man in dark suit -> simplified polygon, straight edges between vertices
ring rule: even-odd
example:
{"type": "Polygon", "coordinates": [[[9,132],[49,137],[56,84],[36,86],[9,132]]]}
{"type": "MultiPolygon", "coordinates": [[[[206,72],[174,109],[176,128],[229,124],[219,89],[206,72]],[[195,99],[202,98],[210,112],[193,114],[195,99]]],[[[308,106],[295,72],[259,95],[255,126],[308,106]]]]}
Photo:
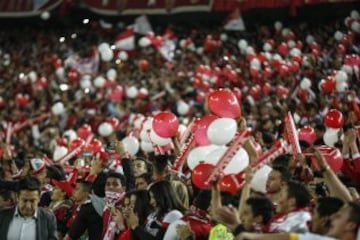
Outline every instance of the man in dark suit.
{"type": "Polygon", "coordinates": [[[56,218],[50,213],[38,206],[40,199],[40,182],[35,178],[30,176],[20,180],[19,185],[19,190],[17,194],[17,199],[18,201],[16,206],[8,209],[0,210],[0,240],[56,240],[56,218]]]}

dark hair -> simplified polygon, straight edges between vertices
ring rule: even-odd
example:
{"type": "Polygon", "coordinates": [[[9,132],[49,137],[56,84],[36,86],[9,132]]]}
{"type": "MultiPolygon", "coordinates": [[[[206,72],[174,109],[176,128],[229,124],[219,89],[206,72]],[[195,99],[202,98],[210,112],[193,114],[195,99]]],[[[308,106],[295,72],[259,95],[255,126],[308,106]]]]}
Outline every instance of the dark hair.
{"type": "Polygon", "coordinates": [[[153,165],[154,170],[161,172],[164,172],[166,168],[168,165],[168,160],[169,156],[167,155],[154,155],[151,159],[152,167],[153,165]]]}
{"type": "Polygon", "coordinates": [[[208,207],[209,208],[211,200],[211,191],[207,190],[200,190],[198,194],[193,201],[193,205],[198,208],[203,210],[207,211],[208,207]]]}
{"type": "Polygon", "coordinates": [[[267,224],[270,220],[272,217],[274,210],[273,204],[272,203],[268,198],[264,197],[251,197],[247,199],[246,204],[248,204],[251,208],[254,217],[255,216],[262,216],[262,222],[263,224],[267,224]]]}
{"type": "Polygon", "coordinates": [[[135,161],[143,161],[145,163],[145,167],[147,171],[147,172],[151,173],[152,171],[152,166],[149,161],[142,157],[137,156],[134,160],[135,161]]]}
{"type": "Polygon", "coordinates": [[[275,166],[279,166],[288,167],[290,161],[292,157],[292,155],[290,154],[283,154],[277,157],[272,161],[272,165],[275,166]]]}
{"type": "Polygon", "coordinates": [[[152,181],[152,175],[149,173],[144,173],[142,174],[137,177],[136,178],[136,179],[141,178],[143,178],[149,185],[152,181]]]}
{"type": "Polygon", "coordinates": [[[138,217],[140,225],[143,225],[147,217],[151,211],[150,200],[149,195],[147,190],[135,190],[137,191],[133,191],[130,195],[135,195],[136,197],[136,199],[134,207],[134,213],[136,213],[138,217]]]}
{"type": "Polygon", "coordinates": [[[121,185],[125,187],[126,185],[126,179],[124,175],[123,174],[112,171],[110,171],[107,173],[106,180],[109,178],[115,178],[120,180],[121,184],[121,185]]]}
{"type": "Polygon", "coordinates": [[[8,200],[13,200],[15,199],[14,192],[10,190],[2,189],[0,191],[0,195],[3,199],[3,200],[7,201],[8,200]]]}
{"type": "Polygon", "coordinates": [[[103,172],[100,172],[97,176],[95,180],[92,184],[92,186],[91,186],[94,193],[96,195],[100,197],[105,197],[105,188],[107,176],[107,174],[103,172]]]}
{"type": "Polygon", "coordinates": [[[169,181],[163,180],[164,181],[160,181],[153,183],[150,187],[149,192],[151,192],[154,196],[156,203],[157,207],[159,208],[157,213],[158,217],[158,218],[162,218],[169,210],[174,210],[174,209],[178,210],[182,212],[186,209],[185,208],[180,201],[175,191],[169,181]]]}
{"type": "Polygon", "coordinates": [[[307,189],[305,185],[300,182],[292,180],[288,180],[290,181],[287,181],[287,190],[288,198],[294,197],[296,200],[296,207],[298,208],[302,208],[308,206],[312,197],[308,189],[307,189]]]}
{"type": "Polygon", "coordinates": [[[322,197],[317,200],[316,209],[316,210],[321,218],[322,217],[330,216],[335,213],[342,207],[344,203],[341,199],[334,197],[322,197]]]}
{"type": "Polygon", "coordinates": [[[31,176],[27,176],[23,178],[19,181],[19,193],[23,190],[34,191],[38,191],[40,193],[41,186],[40,181],[36,178],[31,176]]]}
{"type": "Polygon", "coordinates": [[[354,201],[352,201],[348,203],[351,208],[349,221],[350,221],[356,224],[357,225],[354,231],[355,237],[360,226],[360,202],[354,201]]]}
{"type": "Polygon", "coordinates": [[[291,174],[288,168],[280,165],[273,165],[272,168],[273,171],[277,171],[280,172],[281,176],[281,180],[284,181],[289,181],[291,178],[291,174]]]}
{"type": "Polygon", "coordinates": [[[66,180],[66,174],[62,166],[58,165],[52,165],[47,167],[47,177],[51,179],[53,179],[59,181],[66,180]]]}
{"type": "Polygon", "coordinates": [[[79,182],[81,185],[82,191],[89,193],[93,192],[92,191],[92,184],[91,182],[83,181],[84,182],[79,182]]]}

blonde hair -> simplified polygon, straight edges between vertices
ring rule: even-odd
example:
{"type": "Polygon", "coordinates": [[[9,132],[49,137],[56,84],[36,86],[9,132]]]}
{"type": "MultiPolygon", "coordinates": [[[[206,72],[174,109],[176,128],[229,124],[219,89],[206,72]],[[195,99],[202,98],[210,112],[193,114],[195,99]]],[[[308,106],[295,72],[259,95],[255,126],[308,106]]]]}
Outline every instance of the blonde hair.
{"type": "Polygon", "coordinates": [[[171,185],[175,191],[179,199],[182,203],[184,207],[189,208],[189,192],[187,187],[185,184],[178,180],[172,180],[171,183],[171,185]]]}

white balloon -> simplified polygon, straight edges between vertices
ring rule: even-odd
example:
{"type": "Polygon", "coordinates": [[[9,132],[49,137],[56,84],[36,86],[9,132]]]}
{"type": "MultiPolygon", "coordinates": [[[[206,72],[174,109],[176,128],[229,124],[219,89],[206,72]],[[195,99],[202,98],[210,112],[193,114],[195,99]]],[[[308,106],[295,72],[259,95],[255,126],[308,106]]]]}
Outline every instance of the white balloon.
{"type": "Polygon", "coordinates": [[[72,129],[70,129],[66,130],[63,134],[63,137],[68,138],[70,142],[73,140],[78,138],[76,131],[72,129]]]}
{"type": "Polygon", "coordinates": [[[249,45],[246,49],[246,54],[254,54],[255,52],[254,48],[250,46],[249,45]]]}
{"type": "Polygon", "coordinates": [[[43,11],[45,12],[42,12],[40,16],[42,20],[48,20],[50,17],[50,13],[47,11],[43,11]]]}
{"type": "Polygon", "coordinates": [[[228,40],[228,35],[226,33],[222,33],[220,36],[220,40],[224,42],[228,40]]]}
{"type": "Polygon", "coordinates": [[[249,157],[247,152],[242,148],[240,148],[224,170],[224,174],[235,174],[239,173],[245,169],[249,164],[249,157]]]}
{"type": "Polygon", "coordinates": [[[152,129],[150,133],[150,136],[151,142],[155,143],[155,144],[160,146],[164,146],[172,142],[171,138],[165,138],[161,137],[155,133],[156,132],[152,129]]]}
{"type": "Polygon", "coordinates": [[[354,21],[351,25],[351,30],[357,33],[360,33],[360,22],[358,21],[354,21]]]}
{"type": "Polygon", "coordinates": [[[121,140],[122,144],[123,142],[124,149],[126,152],[132,156],[135,156],[139,149],[139,143],[138,139],[132,136],[128,136],[121,140]]]}
{"type": "MultiPolygon", "coordinates": [[[[249,164],[249,158],[247,152],[242,148],[241,148],[230,161],[229,163],[224,170],[224,174],[235,174],[240,172],[246,168],[249,164]]],[[[210,163],[208,164],[216,165],[227,149],[227,147],[223,146],[222,146],[209,153],[205,158],[205,163],[210,163]]]]}
{"type": "Polygon", "coordinates": [[[343,65],[341,69],[341,70],[345,72],[349,75],[352,75],[353,74],[353,70],[351,66],[347,65],[343,65]]]}
{"type": "Polygon", "coordinates": [[[356,10],[352,10],[350,14],[350,17],[354,19],[359,19],[360,17],[360,15],[358,11],[356,10]]]}
{"type": "Polygon", "coordinates": [[[346,72],[341,70],[340,70],[336,73],[335,78],[336,82],[339,83],[347,81],[348,77],[346,72]]]}
{"type": "Polygon", "coordinates": [[[207,155],[217,149],[220,146],[212,145],[208,145],[206,146],[200,146],[192,149],[189,154],[187,158],[187,163],[188,167],[192,170],[199,164],[202,162],[205,162],[207,155]]]}
{"type": "Polygon", "coordinates": [[[338,41],[342,40],[344,36],[344,34],[340,31],[336,31],[334,35],[334,38],[338,41]]]}
{"type": "Polygon", "coordinates": [[[305,77],[304,77],[300,83],[300,87],[305,90],[311,89],[310,88],[312,84],[311,80],[305,77]]]}
{"type": "Polygon", "coordinates": [[[133,122],[133,126],[136,128],[140,129],[141,127],[142,122],[145,120],[145,117],[141,115],[140,116],[136,118],[133,122]]]}
{"type": "Polygon", "coordinates": [[[154,150],[151,142],[143,141],[141,141],[141,150],[145,152],[153,152],[154,150]]]}
{"type": "Polygon", "coordinates": [[[62,158],[68,153],[68,149],[66,147],[62,146],[56,146],[54,151],[53,154],[53,161],[56,162],[62,158]]]}
{"type": "Polygon", "coordinates": [[[177,112],[181,115],[185,115],[189,113],[190,108],[189,104],[188,104],[182,100],[179,100],[177,103],[177,112]]]}
{"type": "Polygon", "coordinates": [[[240,41],[239,39],[238,46],[240,50],[245,50],[246,50],[246,49],[248,46],[248,44],[246,40],[245,39],[241,39],[240,41]]]}
{"type": "Polygon", "coordinates": [[[148,94],[148,90],[145,88],[143,87],[139,89],[139,93],[143,94],[145,96],[149,95],[148,94]]]}
{"type": "Polygon", "coordinates": [[[315,40],[313,36],[311,35],[307,35],[306,40],[307,43],[310,44],[314,42],[315,40]]]}
{"type": "Polygon", "coordinates": [[[111,124],[107,122],[104,122],[100,124],[98,128],[98,132],[101,136],[106,137],[110,136],[113,132],[114,130],[111,124]]]}
{"type": "Polygon", "coordinates": [[[153,119],[152,117],[147,117],[147,118],[144,123],[143,125],[143,129],[150,129],[150,130],[152,129],[153,119]]]}
{"type": "Polygon", "coordinates": [[[202,55],[204,51],[204,48],[203,47],[199,47],[196,49],[196,53],[199,55],[202,55]]]}
{"type": "Polygon", "coordinates": [[[264,42],[263,49],[265,52],[270,52],[272,49],[272,45],[270,43],[266,42],[265,44],[264,42]]]}
{"type": "Polygon", "coordinates": [[[281,30],[283,31],[281,32],[283,37],[287,37],[290,32],[290,29],[289,28],[285,28],[281,30]]]}
{"type": "Polygon", "coordinates": [[[337,82],[336,85],[336,90],[339,92],[343,92],[347,91],[349,87],[347,83],[345,82],[337,82]]]}
{"type": "Polygon", "coordinates": [[[282,22],[278,21],[277,20],[274,24],[274,28],[277,30],[281,30],[283,26],[282,22]]]}
{"type": "Polygon", "coordinates": [[[64,81],[65,79],[65,71],[63,67],[60,67],[56,69],[55,72],[55,73],[59,80],[64,81]]]}
{"type": "Polygon", "coordinates": [[[37,73],[34,71],[32,71],[28,73],[28,77],[31,81],[32,83],[36,82],[38,77],[37,78],[37,73]]]}
{"type": "Polygon", "coordinates": [[[167,229],[163,239],[170,240],[180,240],[180,238],[177,233],[177,226],[180,225],[187,225],[187,223],[180,219],[181,220],[177,220],[169,225],[167,229]]]}
{"type": "Polygon", "coordinates": [[[151,41],[150,39],[146,37],[141,37],[143,38],[140,38],[138,43],[140,47],[144,47],[143,48],[147,47],[151,45],[151,41]]]}
{"type": "Polygon", "coordinates": [[[118,58],[123,61],[127,61],[128,59],[128,53],[124,51],[120,51],[118,55],[118,58]]]}
{"type": "Polygon", "coordinates": [[[296,44],[294,40],[289,40],[287,43],[287,44],[290,50],[291,49],[292,49],[296,47],[296,44]]]}
{"type": "Polygon", "coordinates": [[[338,140],[338,133],[336,131],[327,129],[324,134],[323,137],[324,143],[329,146],[334,147],[334,145],[338,140]]]}
{"type": "Polygon", "coordinates": [[[117,76],[117,73],[115,69],[112,68],[108,70],[106,74],[106,77],[111,80],[115,80],[117,76]]]}
{"type": "Polygon", "coordinates": [[[126,96],[131,99],[132,99],[136,98],[138,94],[138,90],[137,87],[133,86],[126,88],[126,96]]]}
{"type": "Polygon", "coordinates": [[[272,170],[272,168],[267,165],[263,165],[262,167],[255,172],[250,184],[251,188],[257,192],[266,193],[266,183],[269,175],[272,170]]]}
{"type": "Polygon", "coordinates": [[[261,69],[261,63],[259,59],[255,58],[251,60],[250,65],[251,68],[261,69]]]}
{"type": "Polygon", "coordinates": [[[104,87],[106,83],[106,79],[102,76],[97,76],[94,80],[94,86],[98,88],[102,88],[104,87]]]}
{"type": "Polygon", "coordinates": [[[186,46],[186,39],[181,39],[179,43],[179,44],[181,48],[185,48],[186,46]]]}
{"type": "Polygon", "coordinates": [[[109,44],[104,42],[105,43],[101,43],[98,47],[99,52],[101,53],[105,50],[106,52],[107,49],[111,49],[109,44]]]}
{"type": "Polygon", "coordinates": [[[207,133],[208,138],[212,144],[219,145],[225,145],[231,141],[234,137],[236,133],[237,129],[237,121],[231,118],[219,118],[215,120],[208,126],[207,133]]]}
{"type": "Polygon", "coordinates": [[[300,56],[302,53],[300,49],[296,48],[292,48],[290,51],[290,55],[293,56],[300,56]]]}
{"type": "Polygon", "coordinates": [[[80,81],[80,85],[81,89],[87,89],[91,88],[92,84],[89,78],[82,78],[80,81]]]}
{"type": "Polygon", "coordinates": [[[104,49],[101,53],[100,51],[101,58],[103,61],[108,62],[112,60],[113,58],[113,52],[110,48],[108,49],[104,49]]]}
{"type": "Polygon", "coordinates": [[[65,112],[65,108],[62,102],[58,102],[56,103],[52,106],[51,110],[54,115],[60,115],[64,113],[65,112]]]}

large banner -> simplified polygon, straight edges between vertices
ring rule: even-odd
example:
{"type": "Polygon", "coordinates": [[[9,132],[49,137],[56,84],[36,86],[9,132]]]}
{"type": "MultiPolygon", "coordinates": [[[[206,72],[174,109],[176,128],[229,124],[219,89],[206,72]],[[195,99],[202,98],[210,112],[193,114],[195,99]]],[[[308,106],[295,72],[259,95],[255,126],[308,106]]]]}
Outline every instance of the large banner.
{"type": "Polygon", "coordinates": [[[35,16],[41,14],[41,12],[45,11],[49,11],[59,6],[63,1],[64,0],[0,0],[0,17],[24,17],[35,16]]]}
{"type": "Polygon", "coordinates": [[[124,15],[161,14],[177,13],[184,12],[212,11],[213,1],[215,0],[135,0],[82,0],[82,6],[88,8],[92,11],[104,15],[116,15],[120,14],[124,15]]]}

